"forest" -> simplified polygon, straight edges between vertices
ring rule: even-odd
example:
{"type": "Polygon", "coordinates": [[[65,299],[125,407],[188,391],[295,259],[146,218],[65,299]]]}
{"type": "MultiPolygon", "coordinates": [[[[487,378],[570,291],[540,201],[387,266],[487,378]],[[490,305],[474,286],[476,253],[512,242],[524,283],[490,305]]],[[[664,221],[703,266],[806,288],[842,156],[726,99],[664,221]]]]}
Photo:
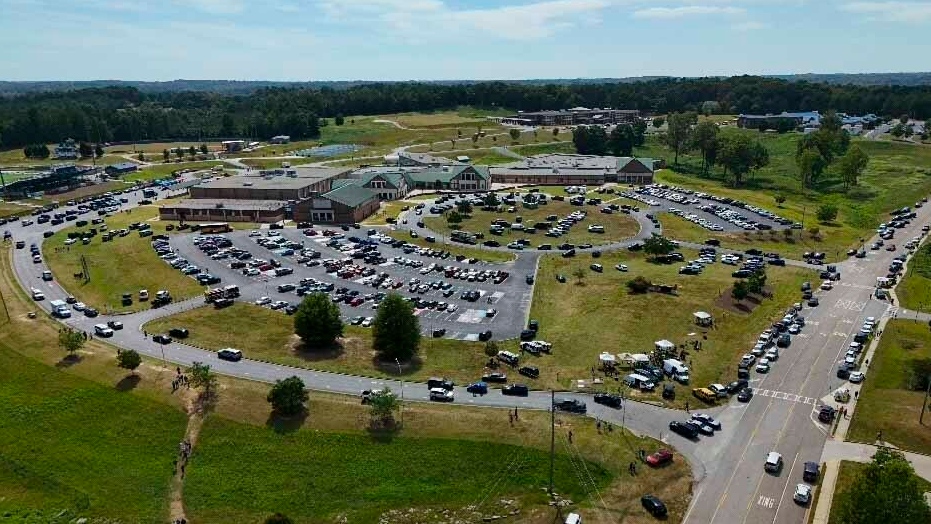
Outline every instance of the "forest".
{"type": "Polygon", "coordinates": [[[461,84],[421,83],[368,83],[337,90],[331,87],[310,88],[266,87],[247,94],[229,94],[203,91],[145,92],[129,85],[0,96],[0,146],[10,148],[71,138],[92,143],[141,140],[201,140],[209,138],[265,138],[286,133],[295,139],[319,137],[319,127],[338,116],[387,114],[416,111],[426,112],[463,106],[520,111],[569,108],[578,106],[638,109],[647,114],[693,111],[725,114],[748,113],[776,113],[788,110],[814,110],[926,119],[931,117],[931,86],[839,85],[747,76],[725,78],[678,79],[668,78],[626,83],[606,82],[551,84],[484,82],[461,84]]]}

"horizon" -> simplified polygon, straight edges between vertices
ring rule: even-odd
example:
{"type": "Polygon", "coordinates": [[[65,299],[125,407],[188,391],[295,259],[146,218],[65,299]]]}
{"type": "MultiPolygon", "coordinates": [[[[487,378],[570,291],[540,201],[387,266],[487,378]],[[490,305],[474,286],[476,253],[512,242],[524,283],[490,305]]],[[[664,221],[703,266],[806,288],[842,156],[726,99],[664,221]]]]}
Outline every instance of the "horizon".
{"type": "Polygon", "coordinates": [[[49,0],[4,0],[8,8],[0,24],[0,42],[7,51],[0,63],[8,81],[42,82],[54,70],[56,77],[77,81],[128,78],[138,82],[163,82],[184,79],[290,82],[415,81],[574,79],[611,79],[659,76],[686,78],[748,75],[861,74],[878,71],[915,72],[931,70],[931,62],[916,64],[918,56],[931,56],[931,42],[913,37],[931,24],[931,2],[831,0],[814,4],[796,0],[788,4],[770,0],[446,0],[283,0],[270,5],[255,5],[239,0],[173,0],[159,4],[137,0],[97,0],[65,5],[49,0]],[[77,42],[83,56],[74,55],[77,42]]]}

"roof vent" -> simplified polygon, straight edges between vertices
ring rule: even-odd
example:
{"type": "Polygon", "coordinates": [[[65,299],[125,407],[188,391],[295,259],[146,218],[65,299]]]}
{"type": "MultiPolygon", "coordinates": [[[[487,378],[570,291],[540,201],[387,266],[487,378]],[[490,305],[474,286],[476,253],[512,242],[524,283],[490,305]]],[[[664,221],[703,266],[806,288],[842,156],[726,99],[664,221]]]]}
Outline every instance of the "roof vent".
{"type": "Polygon", "coordinates": [[[242,184],[245,186],[252,186],[253,184],[253,182],[249,181],[247,181],[242,184]]]}

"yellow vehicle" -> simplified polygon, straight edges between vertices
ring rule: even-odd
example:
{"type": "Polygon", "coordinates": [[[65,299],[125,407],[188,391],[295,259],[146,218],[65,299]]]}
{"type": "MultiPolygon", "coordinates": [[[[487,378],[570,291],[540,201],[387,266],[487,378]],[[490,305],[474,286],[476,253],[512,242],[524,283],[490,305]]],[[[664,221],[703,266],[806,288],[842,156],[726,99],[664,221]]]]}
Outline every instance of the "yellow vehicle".
{"type": "Polygon", "coordinates": [[[707,388],[697,388],[692,390],[693,396],[707,403],[713,403],[717,400],[717,395],[711,390],[707,388]]]}

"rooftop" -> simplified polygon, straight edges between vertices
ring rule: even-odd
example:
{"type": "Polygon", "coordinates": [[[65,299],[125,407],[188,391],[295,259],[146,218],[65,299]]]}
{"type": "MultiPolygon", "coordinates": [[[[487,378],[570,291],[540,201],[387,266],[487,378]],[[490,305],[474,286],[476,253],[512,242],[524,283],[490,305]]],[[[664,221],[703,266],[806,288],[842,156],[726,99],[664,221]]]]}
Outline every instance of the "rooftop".
{"type": "Polygon", "coordinates": [[[251,200],[209,199],[185,199],[177,202],[161,206],[159,207],[170,209],[174,208],[195,209],[222,209],[248,211],[273,211],[281,209],[288,205],[287,201],[271,200],[251,200]]]}
{"type": "Polygon", "coordinates": [[[377,195],[369,189],[353,184],[343,185],[320,196],[322,197],[354,208],[370,200],[377,198],[377,195]]]}
{"type": "Polygon", "coordinates": [[[275,189],[299,189],[307,187],[317,181],[312,179],[284,176],[267,177],[255,176],[229,176],[206,181],[197,186],[202,188],[227,189],[251,188],[268,190],[275,189]]]}
{"type": "Polygon", "coordinates": [[[497,173],[506,173],[510,171],[518,171],[523,173],[546,174],[585,174],[590,175],[596,172],[618,172],[632,162],[638,161],[648,168],[652,169],[654,164],[653,159],[643,158],[566,154],[542,154],[533,156],[521,161],[490,167],[491,171],[497,173]]]}

